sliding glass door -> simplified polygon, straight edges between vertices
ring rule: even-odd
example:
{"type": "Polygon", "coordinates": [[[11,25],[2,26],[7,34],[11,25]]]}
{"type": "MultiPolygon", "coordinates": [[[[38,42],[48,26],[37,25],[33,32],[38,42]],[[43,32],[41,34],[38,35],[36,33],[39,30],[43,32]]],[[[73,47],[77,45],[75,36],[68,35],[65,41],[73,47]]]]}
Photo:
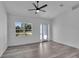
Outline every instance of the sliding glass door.
{"type": "Polygon", "coordinates": [[[40,40],[43,41],[47,41],[48,39],[48,24],[40,24],[40,40]]]}

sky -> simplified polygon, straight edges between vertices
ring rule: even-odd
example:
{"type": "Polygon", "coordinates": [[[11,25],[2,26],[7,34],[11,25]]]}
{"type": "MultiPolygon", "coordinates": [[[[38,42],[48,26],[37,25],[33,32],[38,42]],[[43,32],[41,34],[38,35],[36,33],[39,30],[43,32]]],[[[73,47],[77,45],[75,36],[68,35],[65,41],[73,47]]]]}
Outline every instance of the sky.
{"type": "Polygon", "coordinates": [[[21,23],[23,22],[16,22],[15,24],[16,26],[20,26],[21,28],[21,23]]]}

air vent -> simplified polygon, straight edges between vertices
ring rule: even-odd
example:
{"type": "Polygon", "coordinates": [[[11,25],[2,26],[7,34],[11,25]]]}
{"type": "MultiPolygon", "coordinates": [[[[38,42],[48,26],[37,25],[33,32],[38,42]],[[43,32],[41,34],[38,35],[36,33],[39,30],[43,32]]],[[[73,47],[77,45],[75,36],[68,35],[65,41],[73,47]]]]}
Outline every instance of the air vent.
{"type": "Polygon", "coordinates": [[[71,10],[77,10],[75,9],[79,8],[79,3],[77,4],[71,8],[73,9],[71,10]]]}
{"type": "Polygon", "coordinates": [[[58,6],[62,7],[65,5],[61,4],[58,6]]]}

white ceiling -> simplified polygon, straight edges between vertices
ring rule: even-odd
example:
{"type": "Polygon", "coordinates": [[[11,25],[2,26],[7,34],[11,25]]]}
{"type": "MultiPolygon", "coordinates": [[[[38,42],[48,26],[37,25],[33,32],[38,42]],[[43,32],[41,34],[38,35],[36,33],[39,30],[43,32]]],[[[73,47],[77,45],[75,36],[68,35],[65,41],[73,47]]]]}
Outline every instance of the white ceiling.
{"type": "Polygon", "coordinates": [[[55,17],[60,14],[64,12],[66,12],[71,9],[73,8],[71,7],[79,3],[78,1],[74,2],[76,1],[71,2],[73,1],[68,2],[70,1],[40,1],[39,4],[41,6],[45,4],[48,4],[48,6],[42,9],[47,11],[45,12],[39,12],[36,16],[35,11],[28,11],[28,9],[31,9],[35,7],[31,4],[35,1],[6,1],[4,2],[7,12],[14,15],[23,16],[27,16],[38,17],[49,18],[50,19],[55,17]],[[62,7],[59,5],[63,4],[65,6],[62,7]]]}

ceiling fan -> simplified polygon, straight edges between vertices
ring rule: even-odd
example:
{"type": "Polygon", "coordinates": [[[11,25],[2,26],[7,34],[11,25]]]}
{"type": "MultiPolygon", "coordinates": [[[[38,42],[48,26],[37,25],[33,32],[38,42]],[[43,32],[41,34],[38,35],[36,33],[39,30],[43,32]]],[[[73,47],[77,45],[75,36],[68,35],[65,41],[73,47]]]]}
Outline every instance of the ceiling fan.
{"type": "Polygon", "coordinates": [[[44,8],[48,5],[47,4],[43,5],[40,7],[39,6],[39,1],[36,1],[36,5],[35,3],[32,3],[35,8],[35,9],[27,9],[30,11],[34,11],[35,10],[35,14],[36,14],[40,11],[45,12],[47,11],[41,9],[44,8]]]}

